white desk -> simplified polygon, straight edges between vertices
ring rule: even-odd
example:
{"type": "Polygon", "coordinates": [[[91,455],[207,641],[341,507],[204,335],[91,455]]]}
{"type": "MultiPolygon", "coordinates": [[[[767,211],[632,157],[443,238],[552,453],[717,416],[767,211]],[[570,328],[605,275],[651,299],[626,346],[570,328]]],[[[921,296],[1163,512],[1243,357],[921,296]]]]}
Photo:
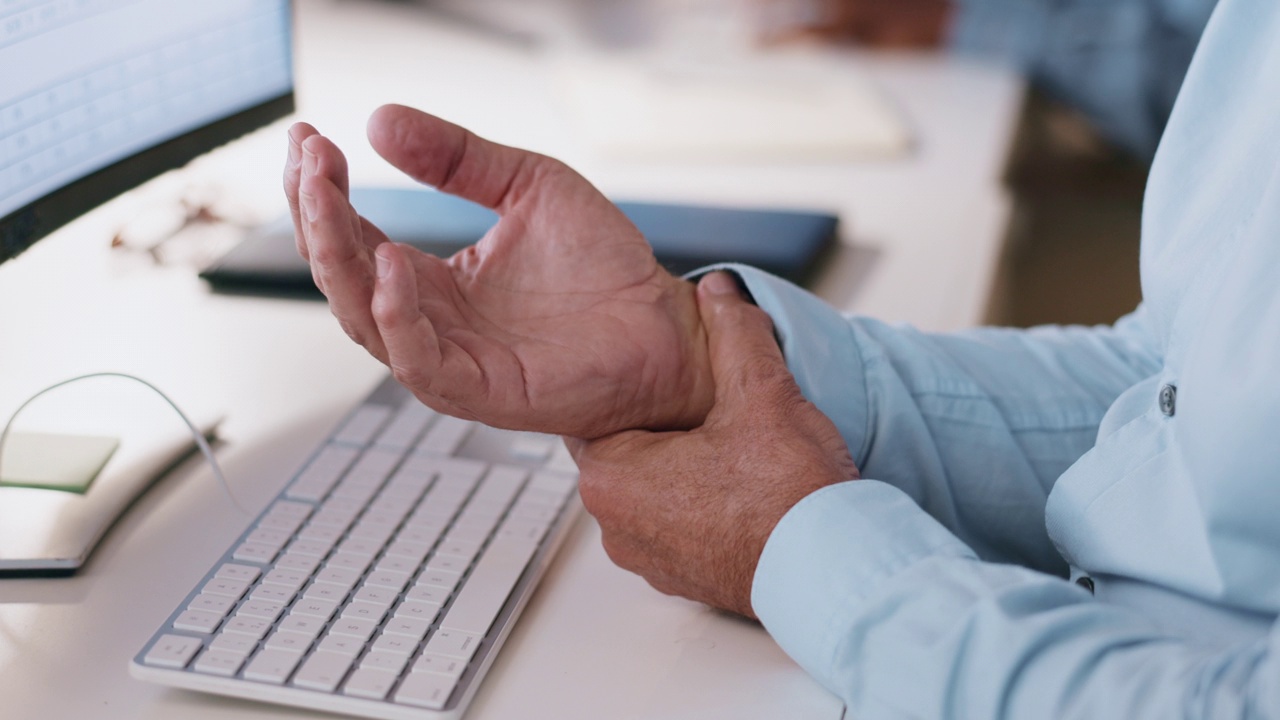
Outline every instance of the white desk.
{"type": "MultiPolygon", "coordinates": [[[[433,25],[407,7],[300,1],[301,113],[348,147],[357,183],[395,180],[363,145],[363,119],[374,106],[392,100],[430,108],[495,138],[564,156],[615,196],[832,207],[847,212],[846,249],[820,281],[819,291],[838,306],[941,330],[979,321],[1009,212],[999,178],[1023,90],[1008,74],[947,60],[909,57],[848,59],[884,85],[917,126],[921,151],[905,161],[798,166],[606,166],[586,158],[559,121],[536,62],[527,55],[433,25]]],[[[120,369],[146,376],[192,408],[219,408],[227,415],[220,458],[239,496],[254,509],[265,503],[340,415],[381,377],[382,369],[346,339],[320,304],[213,296],[185,269],[155,269],[107,250],[108,235],[136,200],[127,198],[78,221],[0,269],[0,416],[41,386],[82,371],[120,369]]],[[[600,548],[596,524],[584,518],[544,580],[475,703],[470,718],[838,718],[841,705],[802,673],[757,626],[654,592],[641,580],[612,566],[600,548]]],[[[247,521],[224,499],[206,468],[193,461],[154,488],[116,527],[81,574],[65,580],[0,580],[0,692],[8,718],[280,718],[305,716],[292,710],[160,688],[129,679],[125,664],[247,521]]],[[[284,145],[277,127],[200,162],[196,172],[234,177],[251,196],[276,198],[284,145]]]]}

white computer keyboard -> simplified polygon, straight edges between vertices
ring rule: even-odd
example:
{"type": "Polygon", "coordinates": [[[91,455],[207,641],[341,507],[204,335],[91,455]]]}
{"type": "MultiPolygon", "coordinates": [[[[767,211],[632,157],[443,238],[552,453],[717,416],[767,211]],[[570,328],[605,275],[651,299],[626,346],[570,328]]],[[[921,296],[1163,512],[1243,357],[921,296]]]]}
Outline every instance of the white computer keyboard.
{"type": "Polygon", "coordinates": [[[130,664],[133,676],[174,686],[374,718],[456,718],[462,714],[556,547],[581,509],[576,493],[576,469],[557,438],[503,431],[439,415],[421,405],[403,388],[388,379],[356,408],[199,582],[130,664]]]}

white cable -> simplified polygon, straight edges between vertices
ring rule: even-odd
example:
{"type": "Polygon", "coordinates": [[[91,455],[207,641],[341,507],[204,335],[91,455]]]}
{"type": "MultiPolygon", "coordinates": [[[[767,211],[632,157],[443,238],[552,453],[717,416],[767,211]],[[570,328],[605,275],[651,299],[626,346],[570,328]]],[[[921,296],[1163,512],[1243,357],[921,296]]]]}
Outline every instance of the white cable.
{"type": "Polygon", "coordinates": [[[253,516],[236,498],[223,474],[212,450],[203,434],[170,397],[153,384],[139,377],[119,372],[95,372],[64,380],[42,389],[22,403],[10,417],[0,432],[0,477],[3,477],[3,453],[12,425],[23,410],[38,398],[58,388],[87,379],[110,377],[132,380],[145,386],[160,396],[180,417],[189,429],[199,449],[207,460],[215,477],[234,507],[247,516],[253,516]]]}

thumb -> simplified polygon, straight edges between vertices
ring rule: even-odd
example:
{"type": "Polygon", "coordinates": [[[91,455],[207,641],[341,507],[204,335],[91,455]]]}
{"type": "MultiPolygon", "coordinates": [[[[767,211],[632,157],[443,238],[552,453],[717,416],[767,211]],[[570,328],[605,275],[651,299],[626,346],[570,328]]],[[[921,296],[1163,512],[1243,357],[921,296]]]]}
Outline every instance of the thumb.
{"type": "Polygon", "coordinates": [[[387,105],[378,109],[370,118],[367,130],[371,145],[387,161],[416,180],[446,193],[461,197],[503,214],[511,203],[522,194],[538,175],[539,168],[556,161],[538,154],[488,141],[459,126],[423,112],[405,106],[387,105]]]}
{"type": "Polygon", "coordinates": [[[745,300],[735,278],[724,272],[714,272],[705,276],[699,283],[697,290],[698,307],[703,325],[707,332],[710,361],[716,389],[716,408],[745,404],[768,388],[792,384],[790,373],[774,336],[772,323],[767,313],[745,300]]]}

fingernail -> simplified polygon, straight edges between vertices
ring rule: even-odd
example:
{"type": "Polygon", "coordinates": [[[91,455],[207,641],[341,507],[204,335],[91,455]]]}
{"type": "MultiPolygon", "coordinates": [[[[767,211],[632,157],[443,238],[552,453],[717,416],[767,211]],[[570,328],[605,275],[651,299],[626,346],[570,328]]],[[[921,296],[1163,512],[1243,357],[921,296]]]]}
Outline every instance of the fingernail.
{"type": "Polygon", "coordinates": [[[301,158],[301,147],[291,134],[288,137],[288,161],[291,166],[297,166],[301,158]]]}
{"type": "Polygon", "coordinates": [[[318,162],[317,156],[309,150],[304,147],[302,148],[303,160],[303,170],[304,176],[314,175],[316,171],[318,162]]]}
{"type": "Polygon", "coordinates": [[[299,196],[300,204],[308,221],[315,222],[317,214],[314,197],[308,193],[300,191],[299,196]]]}
{"type": "Polygon", "coordinates": [[[391,263],[383,251],[375,251],[376,265],[376,271],[378,279],[386,279],[390,273],[391,267],[391,263]]]}
{"type": "Polygon", "coordinates": [[[739,290],[736,281],[726,272],[718,271],[707,274],[701,281],[700,284],[708,294],[719,296],[734,295],[739,295],[739,290]]]}

